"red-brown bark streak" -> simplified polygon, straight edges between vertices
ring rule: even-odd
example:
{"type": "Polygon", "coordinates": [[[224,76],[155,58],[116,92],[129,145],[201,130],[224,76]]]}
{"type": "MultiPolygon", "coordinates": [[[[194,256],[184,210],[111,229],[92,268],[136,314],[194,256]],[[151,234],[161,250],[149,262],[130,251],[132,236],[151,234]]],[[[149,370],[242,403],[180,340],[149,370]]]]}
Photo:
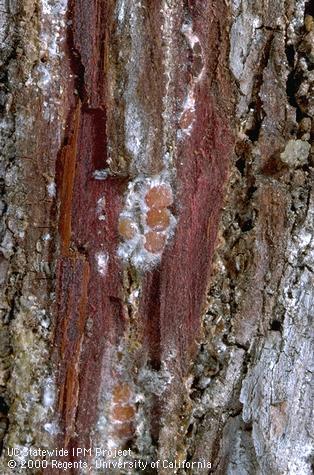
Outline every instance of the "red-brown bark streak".
{"type": "MultiPolygon", "coordinates": [[[[161,419],[171,425],[175,419],[169,412],[169,400],[172,411],[176,406],[178,421],[185,399],[185,383],[200,335],[201,315],[204,310],[206,288],[209,280],[210,267],[216,240],[219,219],[224,193],[224,184],[227,179],[228,167],[233,145],[233,139],[227,117],[232,91],[225,75],[224,59],[228,49],[228,40],[226,36],[221,37],[218,48],[213,48],[228,20],[224,8],[215,6],[210,2],[194,2],[190,7],[190,12],[193,22],[193,31],[200,39],[205,60],[206,74],[196,89],[196,118],[191,136],[177,145],[176,207],[175,212],[178,222],[174,239],[164,255],[160,269],[147,276],[142,299],[142,315],[148,330],[146,334],[146,344],[154,368],[159,368],[162,362],[166,362],[168,369],[175,377],[168,386],[161,400],[156,400],[152,409],[152,434],[154,439],[158,439],[161,419]],[[213,53],[218,51],[222,54],[218,60],[213,53]],[[222,81],[216,84],[216,77],[221,77],[222,81]]],[[[178,98],[183,85],[178,81],[178,98]]],[[[169,445],[170,451],[170,440],[163,440],[159,443],[169,445]]],[[[177,436],[174,428],[173,436],[177,436]]]]}
{"type": "MultiPolygon", "coordinates": [[[[117,222],[126,186],[126,179],[110,178],[104,181],[94,180],[93,173],[96,169],[105,167],[107,158],[105,76],[103,69],[107,61],[105,50],[111,18],[112,2],[90,1],[81,0],[72,5],[73,43],[80,56],[85,71],[84,96],[80,114],[77,107],[72,120],[72,133],[68,143],[61,152],[62,178],[59,186],[61,255],[59,260],[57,281],[58,321],[56,332],[56,342],[59,349],[56,358],[60,365],[59,382],[60,388],[59,406],[62,416],[66,443],[90,446],[90,432],[96,423],[97,402],[105,351],[109,344],[116,345],[125,330],[123,304],[122,265],[115,255],[118,243],[117,222]],[[102,276],[97,266],[96,255],[100,251],[109,257],[107,272],[102,276]],[[104,196],[106,204],[105,209],[106,221],[99,221],[96,211],[97,201],[104,196]],[[85,328],[88,321],[89,325],[88,335],[85,328]]],[[[223,113],[218,113],[216,104],[210,92],[213,71],[218,65],[208,63],[206,76],[196,90],[196,117],[192,134],[177,145],[176,203],[174,209],[178,222],[174,239],[165,251],[160,267],[145,276],[140,311],[146,350],[156,368],[168,354],[170,349],[176,350],[175,366],[179,376],[186,376],[200,328],[200,320],[215,242],[232,141],[223,113]]],[[[205,7],[192,9],[193,22],[208,61],[210,56],[210,41],[218,34],[216,30],[208,31],[207,19],[211,6],[210,0],[205,7]]],[[[182,97],[183,84],[178,84],[178,96],[182,97]]]]}
{"type": "MultiPolygon", "coordinates": [[[[147,327],[145,343],[154,368],[159,368],[161,363],[172,353],[175,357],[170,364],[178,379],[176,388],[169,387],[169,391],[180,391],[181,382],[187,376],[200,334],[201,315],[204,308],[204,301],[217,234],[218,224],[224,193],[224,185],[227,179],[228,167],[233,145],[233,138],[223,107],[216,101],[230,100],[231,92],[225,89],[225,82],[220,88],[230,96],[217,98],[211,92],[211,83],[214,69],[220,74],[216,59],[211,63],[212,45],[217,39],[219,24],[225,12],[217,10],[218,19],[213,20],[211,3],[194,2],[191,12],[195,34],[200,38],[207,67],[206,76],[199,84],[196,90],[196,117],[191,135],[177,144],[177,164],[175,212],[178,222],[174,239],[164,254],[160,268],[147,275],[141,304],[141,313],[147,327]],[[209,26],[207,19],[213,23],[209,26]]],[[[222,40],[221,49],[226,49],[222,40]]],[[[156,414],[161,411],[156,405],[156,414]]]]}
{"type": "MultiPolygon", "coordinates": [[[[123,331],[124,320],[121,302],[121,267],[116,258],[117,220],[125,185],[121,180],[109,179],[105,182],[94,180],[93,172],[106,165],[106,133],[103,61],[99,58],[103,53],[102,40],[106,26],[106,17],[103,13],[104,2],[76,2],[72,12],[73,26],[72,41],[81,55],[85,71],[85,87],[81,88],[83,105],[78,98],[69,122],[69,140],[60,152],[59,169],[59,189],[60,213],[59,226],[61,255],[59,259],[57,274],[57,310],[58,316],[55,334],[55,342],[58,349],[55,356],[60,368],[57,383],[60,388],[59,407],[64,435],[59,441],[60,446],[90,445],[89,434],[95,423],[100,375],[104,350],[109,343],[116,344],[123,331]],[[97,264],[97,255],[100,252],[108,256],[108,268],[106,276],[100,273],[97,264]],[[106,221],[98,220],[96,208],[99,198],[104,198],[106,221]],[[89,332],[86,336],[86,323],[89,323],[89,332]],[[74,437],[79,433],[79,441],[74,437]]],[[[79,66],[76,71],[83,69],[79,66]]]]}

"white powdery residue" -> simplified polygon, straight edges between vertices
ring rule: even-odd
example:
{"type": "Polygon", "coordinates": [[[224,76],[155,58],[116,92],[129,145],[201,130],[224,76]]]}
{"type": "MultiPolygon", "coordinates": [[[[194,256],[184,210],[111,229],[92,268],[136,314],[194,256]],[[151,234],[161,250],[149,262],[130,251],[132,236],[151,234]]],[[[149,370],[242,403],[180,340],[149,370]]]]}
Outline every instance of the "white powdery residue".
{"type": "Polygon", "coordinates": [[[183,105],[183,109],[181,114],[180,117],[180,121],[184,121],[184,116],[190,114],[190,119],[187,123],[185,127],[181,127],[177,132],[177,137],[180,139],[188,135],[190,135],[193,128],[193,124],[195,120],[195,102],[194,85],[193,85],[187,96],[183,105]]]}
{"type": "Polygon", "coordinates": [[[138,289],[136,289],[132,291],[129,296],[128,300],[131,305],[134,305],[138,300],[140,294],[140,290],[138,289]]]}
{"type": "Polygon", "coordinates": [[[60,429],[57,423],[55,422],[51,422],[44,424],[44,429],[50,436],[54,436],[59,434],[60,433],[60,429]]]}
{"type": "Polygon", "coordinates": [[[188,110],[195,111],[195,99],[194,88],[191,90],[190,90],[185,100],[183,107],[183,113],[188,110]]]}
{"type": "Polygon", "coordinates": [[[48,329],[49,328],[51,323],[51,319],[48,317],[43,319],[42,319],[40,323],[41,325],[44,329],[48,329]]]}
{"type": "Polygon", "coordinates": [[[97,216],[100,221],[102,221],[106,220],[105,210],[106,200],[105,195],[97,200],[96,211],[97,216]]]}
{"type": "Polygon", "coordinates": [[[41,10],[43,15],[48,15],[46,16],[53,15],[55,19],[56,14],[57,15],[64,15],[66,14],[68,1],[66,0],[41,0],[41,10]]]}
{"type": "Polygon", "coordinates": [[[95,170],[93,173],[93,178],[97,180],[106,180],[108,178],[109,174],[108,170],[106,169],[98,169],[100,170],[95,170]]]}
{"type": "Polygon", "coordinates": [[[37,71],[39,75],[37,82],[38,87],[43,91],[47,90],[49,87],[52,80],[52,77],[50,69],[51,69],[49,65],[45,65],[41,64],[37,67],[37,71]]]}
{"type": "Polygon", "coordinates": [[[47,190],[49,197],[50,197],[52,198],[56,196],[56,185],[54,181],[51,181],[47,186],[47,190]]]}
{"type": "Polygon", "coordinates": [[[16,213],[16,217],[19,219],[23,219],[25,215],[25,214],[22,208],[16,208],[15,213],[16,213]]]}
{"type": "Polygon", "coordinates": [[[50,33],[49,35],[47,31],[43,31],[41,35],[40,36],[40,48],[41,54],[42,56],[47,55],[49,59],[52,59],[58,56],[60,52],[58,41],[59,43],[60,32],[59,34],[60,27],[56,25],[55,30],[55,34],[53,38],[51,38],[50,33]]]}
{"type": "Polygon", "coordinates": [[[45,382],[45,386],[43,390],[43,403],[44,407],[48,409],[52,409],[54,405],[55,402],[56,390],[53,380],[51,378],[47,378],[47,381],[45,382]]]}
{"type": "Polygon", "coordinates": [[[135,203],[137,203],[140,199],[140,195],[138,191],[137,190],[139,181],[140,183],[141,178],[138,178],[128,183],[128,191],[125,202],[125,210],[128,211],[128,210],[132,211],[133,208],[135,203]]]}
{"type": "Polygon", "coordinates": [[[314,238],[313,233],[314,232],[309,229],[302,229],[302,231],[296,236],[297,248],[300,250],[305,250],[309,245],[314,238]]]}
{"type": "Polygon", "coordinates": [[[256,17],[254,18],[252,23],[253,27],[254,30],[261,27],[261,19],[258,17],[256,17]]]}
{"type": "Polygon", "coordinates": [[[101,275],[105,276],[107,272],[109,257],[108,253],[101,251],[102,252],[98,252],[95,256],[96,258],[97,266],[98,270],[101,275]]]}
{"type": "Polygon", "coordinates": [[[130,258],[131,263],[137,268],[143,271],[147,271],[151,269],[157,265],[160,262],[162,253],[155,253],[153,254],[149,252],[142,246],[138,251],[132,254],[130,258]]]}
{"type": "Polygon", "coordinates": [[[119,23],[123,23],[125,18],[126,11],[126,7],[125,0],[119,0],[117,3],[116,9],[116,13],[119,23]]]}
{"type": "Polygon", "coordinates": [[[101,415],[98,420],[97,423],[96,428],[100,433],[104,433],[108,425],[108,422],[107,417],[106,417],[103,415],[101,415]]]}
{"type": "MultiPolygon", "coordinates": [[[[167,361],[162,363],[162,366],[160,371],[151,370],[146,367],[142,367],[138,375],[138,379],[146,391],[161,396],[165,391],[169,385],[170,385],[174,378],[169,370],[167,365],[167,361]]],[[[169,355],[167,359],[169,362],[169,355]]]]}
{"type": "Polygon", "coordinates": [[[192,49],[198,42],[199,44],[199,38],[193,32],[192,24],[190,23],[184,23],[181,30],[184,35],[188,41],[192,49]]]}
{"type": "Polygon", "coordinates": [[[51,8],[49,0],[42,0],[41,3],[42,13],[45,15],[50,15],[51,13],[51,8]]]}
{"type": "Polygon", "coordinates": [[[118,448],[121,442],[119,440],[112,438],[114,437],[109,437],[107,441],[107,446],[108,450],[113,450],[118,448]]]}
{"type": "Polygon", "coordinates": [[[173,155],[167,151],[164,155],[163,158],[163,162],[165,166],[166,169],[169,170],[173,160],[173,155]]]}
{"type": "Polygon", "coordinates": [[[129,260],[133,253],[141,251],[140,250],[144,244],[144,240],[142,236],[137,233],[136,233],[133,239],[128,240],[120,243],[119,247],[118,248],[117,254],[119,258],[126,262],[129,260]]]}
{"type": "Polygon", "coordinates": [[[135,158],[139,156],[144,139],[143,133],[145,129],[144,130],[144,125],[142,122],[141,114],[139,113],[139,109],[132,103],[127,102],[125,112],[125,128],[126,142],[126,146],[130,154],[135,158]]]}

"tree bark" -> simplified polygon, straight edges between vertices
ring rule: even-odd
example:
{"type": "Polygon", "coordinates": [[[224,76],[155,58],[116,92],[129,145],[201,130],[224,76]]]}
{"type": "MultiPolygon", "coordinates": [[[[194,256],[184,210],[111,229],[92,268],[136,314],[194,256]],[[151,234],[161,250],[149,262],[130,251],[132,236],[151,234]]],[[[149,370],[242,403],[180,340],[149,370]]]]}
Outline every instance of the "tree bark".
{"type": "Polygon", "coordinates": [[[1,473],[100,473],[142,473],[141,461],[150,474],[312,474],[313,465],[313,272],[314,268],[313,124],[314,3],[306,0],[241,1],[187,0],[0,0],[0,121],[2,197],[1,249],[0,404],[1,473]],[[98,469],[107,459],[96,450],[125,450],[123,457],[111,459],[125,466],[98,469]],[[48,457],[25,452],[39,448],[69,451],[48,457]],[[26,460],[48,460],[38,468],[26,460]]]}

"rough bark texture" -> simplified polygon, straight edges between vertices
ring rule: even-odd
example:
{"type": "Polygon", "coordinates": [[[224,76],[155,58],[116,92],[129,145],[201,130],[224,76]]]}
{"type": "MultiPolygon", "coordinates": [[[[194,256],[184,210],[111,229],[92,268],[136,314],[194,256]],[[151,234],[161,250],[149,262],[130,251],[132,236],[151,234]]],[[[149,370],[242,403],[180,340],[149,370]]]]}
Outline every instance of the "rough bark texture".
{"type": "MultiPolygon", "coordinates": [[[[132,449],[128,462],[165,460],[176,461],[176,467],[162,466],[144,473],[229,474],[311,474],[313,461],[313,330],[314,213],[312,136],[314,107],[313,96],[314,35],[313,2],[302,0],[245,1],[183,0],[0,0],[0,116],[2,211],[0,259],[1,299],[0,354],[0,437],[3,448],[0,473],[42,473],[34,468],[8,467],[8,448],[93,448],[86,460],[92,469],[68,468],[67,473],[97,473],[94,447],[132,449]],[[170,221],[162,234],[163,244],[158,252],[148,251],[148,194],[157,186],[173,196],[164,208],[170,221]],[[196,467],[199,460],[209,461],[212,466],[196,467]],[[123,219],[129,227],[120,231],[123,219]]],[[[100,473],[142,473],[134,468],[100,473]]],[[[63,473],[62,468],[49,467],[44,473],[63,473]]]]}

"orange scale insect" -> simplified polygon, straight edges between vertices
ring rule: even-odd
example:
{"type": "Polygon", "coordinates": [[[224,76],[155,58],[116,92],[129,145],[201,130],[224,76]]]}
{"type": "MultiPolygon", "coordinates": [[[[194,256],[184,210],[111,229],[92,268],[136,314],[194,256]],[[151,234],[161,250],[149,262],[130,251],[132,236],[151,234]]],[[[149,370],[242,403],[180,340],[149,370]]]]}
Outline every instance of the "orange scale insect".
{"type": "Polygon", "coordinates": [[[116,404],[126,403],[130,401],[131,395],[131,391],[129,385],[126,383],[116,384],[113,390],[113,402],[116,404]]]}
{"type": "Polygon", "coordinates": [[[193,122],[195,118],[195,113],[193,109],[189,108],[183,113],[180,119],[179,125],[181,129],[188,129],[193,122]]]}
{"type": "Polygon", "coordinates": [[[159,209],[153,208],[148,211],[146,217],[146,223],[152,230],[161,231],[162,231],[168,228],[170,224],[170,213],[168,209],[164,208],[159,209]]]}
{"type": "Polygon", "coordinates": [[[162,251],[164,247],[166,242],[166,238],[164,234],[158,232],[152,231],[145,233],[145,239],[144,248],[148,251],[152,253],[158,253],[162,251]]]}
{"type": "Polygon", "coordinates": [[[114,437],[118,437],[121,439],[127,439],[134,436],[135,428],[134,429],[134,424],[131,422],[121,423],[120,421],[120,423],[116,425],[112,434],[114,437]]]}
{"type": "Polygon", "coordinates": [[[162,184],[160,185],[156,185],[149,189],[145,196],[145,201],[148,207],[157,209],[169,207],[173,202],[173,196],[172,191],[169,185],[162,184]]]}
{"type": "Polygon", "coordinates": [[[135,411],[133,407],[134,406],[128,405],[124,406],[118,405],[112,410],[112,416],[113,420],[121,422],[124,422],[129,421],[133,419],[135,415],[135,411]]]}
{"type": "Polygon", "coordinates": [[[136,227],[133,221],[129,218],[121,218],[118,225],[118,229],[120,236],[127,240],[133,239],[136,234],[136,227]]]}

